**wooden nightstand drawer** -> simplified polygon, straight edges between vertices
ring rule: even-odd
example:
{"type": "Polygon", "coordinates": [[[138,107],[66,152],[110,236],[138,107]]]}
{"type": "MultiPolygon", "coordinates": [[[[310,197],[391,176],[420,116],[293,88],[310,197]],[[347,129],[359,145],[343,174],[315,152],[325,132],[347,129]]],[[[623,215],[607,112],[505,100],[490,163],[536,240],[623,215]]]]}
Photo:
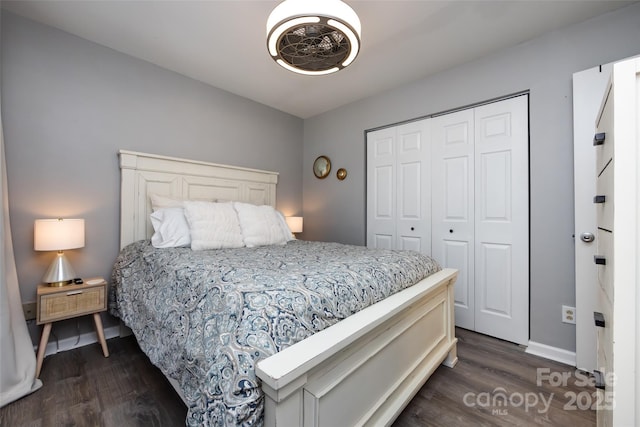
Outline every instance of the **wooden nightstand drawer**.
{"type": "Polygon", "coordinates": [[[37,324],[41,324],[75,317],[87,314],[90,314],[106,310],[106,282],[101,284],[91,286],[83,285],[79,286],[71,285],[61,288],[46,288],[38,293],[39,302],[37,316],[37,324]]]}

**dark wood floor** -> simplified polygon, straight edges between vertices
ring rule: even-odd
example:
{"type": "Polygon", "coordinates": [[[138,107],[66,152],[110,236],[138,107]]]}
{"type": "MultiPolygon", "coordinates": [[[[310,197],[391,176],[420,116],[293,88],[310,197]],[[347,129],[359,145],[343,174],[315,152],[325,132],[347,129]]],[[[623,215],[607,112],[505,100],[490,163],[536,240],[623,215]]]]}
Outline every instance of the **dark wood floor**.
{"type": "MultiPolygon", "coordinates": [[[[455,331],[459,339],[458,350],[459,362],[453,370],[441,365],[394,423],[394,427],[433,426],[503,426],[524,425],[567,426],[595,426],[595,410],[578,408],[589,406],[595,394],[592,385],[583,386],[582,376],[571,367],[526,354],[519,346],[461,329],[455,331]],[[552,381],[562,376],[569,377],[565,387],[561,381],[552,381]]],[[[104,359],[98,344],[93,345],[47,357],[44,362],[41,378],[44,384],[40,390],[0,409],[0,426],[58,427],[63,426],[184,426],[186,409],[167,381],[139,349],[134,338],[112,339],[108,341],[111,357],[104,359]]]]}
{"type": "Polygon", "coordinates": [[[558,426],[587,427],[596,425],[595,400],[594,381],[573,367],[525,353],[523,348],[514,344],[462,329],[456,329],[459,362],[453,369],[442,366],[438,368],[394,423],[394,427],[443,426],[558,426]],[[567,380],[560,380],[563,375],[567,380]]]}

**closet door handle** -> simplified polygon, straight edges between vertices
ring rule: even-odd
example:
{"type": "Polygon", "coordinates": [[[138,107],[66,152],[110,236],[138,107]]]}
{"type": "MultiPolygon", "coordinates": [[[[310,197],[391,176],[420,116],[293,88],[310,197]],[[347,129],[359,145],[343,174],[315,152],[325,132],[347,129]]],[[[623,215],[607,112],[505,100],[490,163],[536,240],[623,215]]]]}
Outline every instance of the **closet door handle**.
{"type": "Polygon", "coordinates": [[[449,229],[449,233],[453,233],[455,231],[453,229],[449,229]]]}
{"type": "Polygon", "coordinates": [[[606,133],[598,133],[594,135],[593,144],[593,146],[599,146],[604,144],[606,137],[606,133]]]}
{"type": "Polygon", "coordinates": [[[416,229],[413,227],[410,228],[412,232],[413,231],[416,229]]]}
{"type": "Polygon", "coordinates": [[[596,195],[593,200],[593,203],[597,204],[601,204],[606,202],[606,196],[604,195],[596,195]]]}

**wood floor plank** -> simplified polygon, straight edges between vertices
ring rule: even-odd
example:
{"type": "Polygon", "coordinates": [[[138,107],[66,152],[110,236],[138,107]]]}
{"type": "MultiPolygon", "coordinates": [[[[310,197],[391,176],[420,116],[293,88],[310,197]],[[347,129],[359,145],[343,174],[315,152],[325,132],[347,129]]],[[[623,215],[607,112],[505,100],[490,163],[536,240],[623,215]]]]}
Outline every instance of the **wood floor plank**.
{"type": "MultiPolygon", "coordinates": [[[[396,420],[393,427],[508,426],[595,426],[595,412],[589,408],[580,409],[572,397],[581,397],[584,404],[595,396],[593,382],[586,384],[584,374],[569,366],[524,353],[524,349],[517,345],[461,329],[457,329],[459,362],[454,369],[440,366],[396,420]],[[565,376],[567,381],[551,381],[549,375],[565,376]],[[529,407],[521,399],[531,398],[529,407]],[[507,400],[498,399],[501,392],[507,400]]],[[[41,378],[44,385],[40,390],[0,409],[0,426],[25,427],[91,426],[112,427],[183,426],[185,421],[187,409],[166,379],[141,351],[133,337],[109,339],[110,358],[104,358],[99,343],[47,357],[44,362],[41,378]]]]}

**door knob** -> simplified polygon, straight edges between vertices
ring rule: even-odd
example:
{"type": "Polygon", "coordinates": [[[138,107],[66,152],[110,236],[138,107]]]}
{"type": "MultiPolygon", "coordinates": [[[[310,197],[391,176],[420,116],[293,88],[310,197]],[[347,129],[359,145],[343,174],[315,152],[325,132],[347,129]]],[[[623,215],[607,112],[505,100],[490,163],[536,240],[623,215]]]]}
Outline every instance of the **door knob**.
{"type": "Polygon", "coordinates": [[[594,241],[595,240],[595,236],[592,233],[588,232],[583,232],[582,234],[581,232],[580,239],[584,242],[589,243],[594,241]]]}

